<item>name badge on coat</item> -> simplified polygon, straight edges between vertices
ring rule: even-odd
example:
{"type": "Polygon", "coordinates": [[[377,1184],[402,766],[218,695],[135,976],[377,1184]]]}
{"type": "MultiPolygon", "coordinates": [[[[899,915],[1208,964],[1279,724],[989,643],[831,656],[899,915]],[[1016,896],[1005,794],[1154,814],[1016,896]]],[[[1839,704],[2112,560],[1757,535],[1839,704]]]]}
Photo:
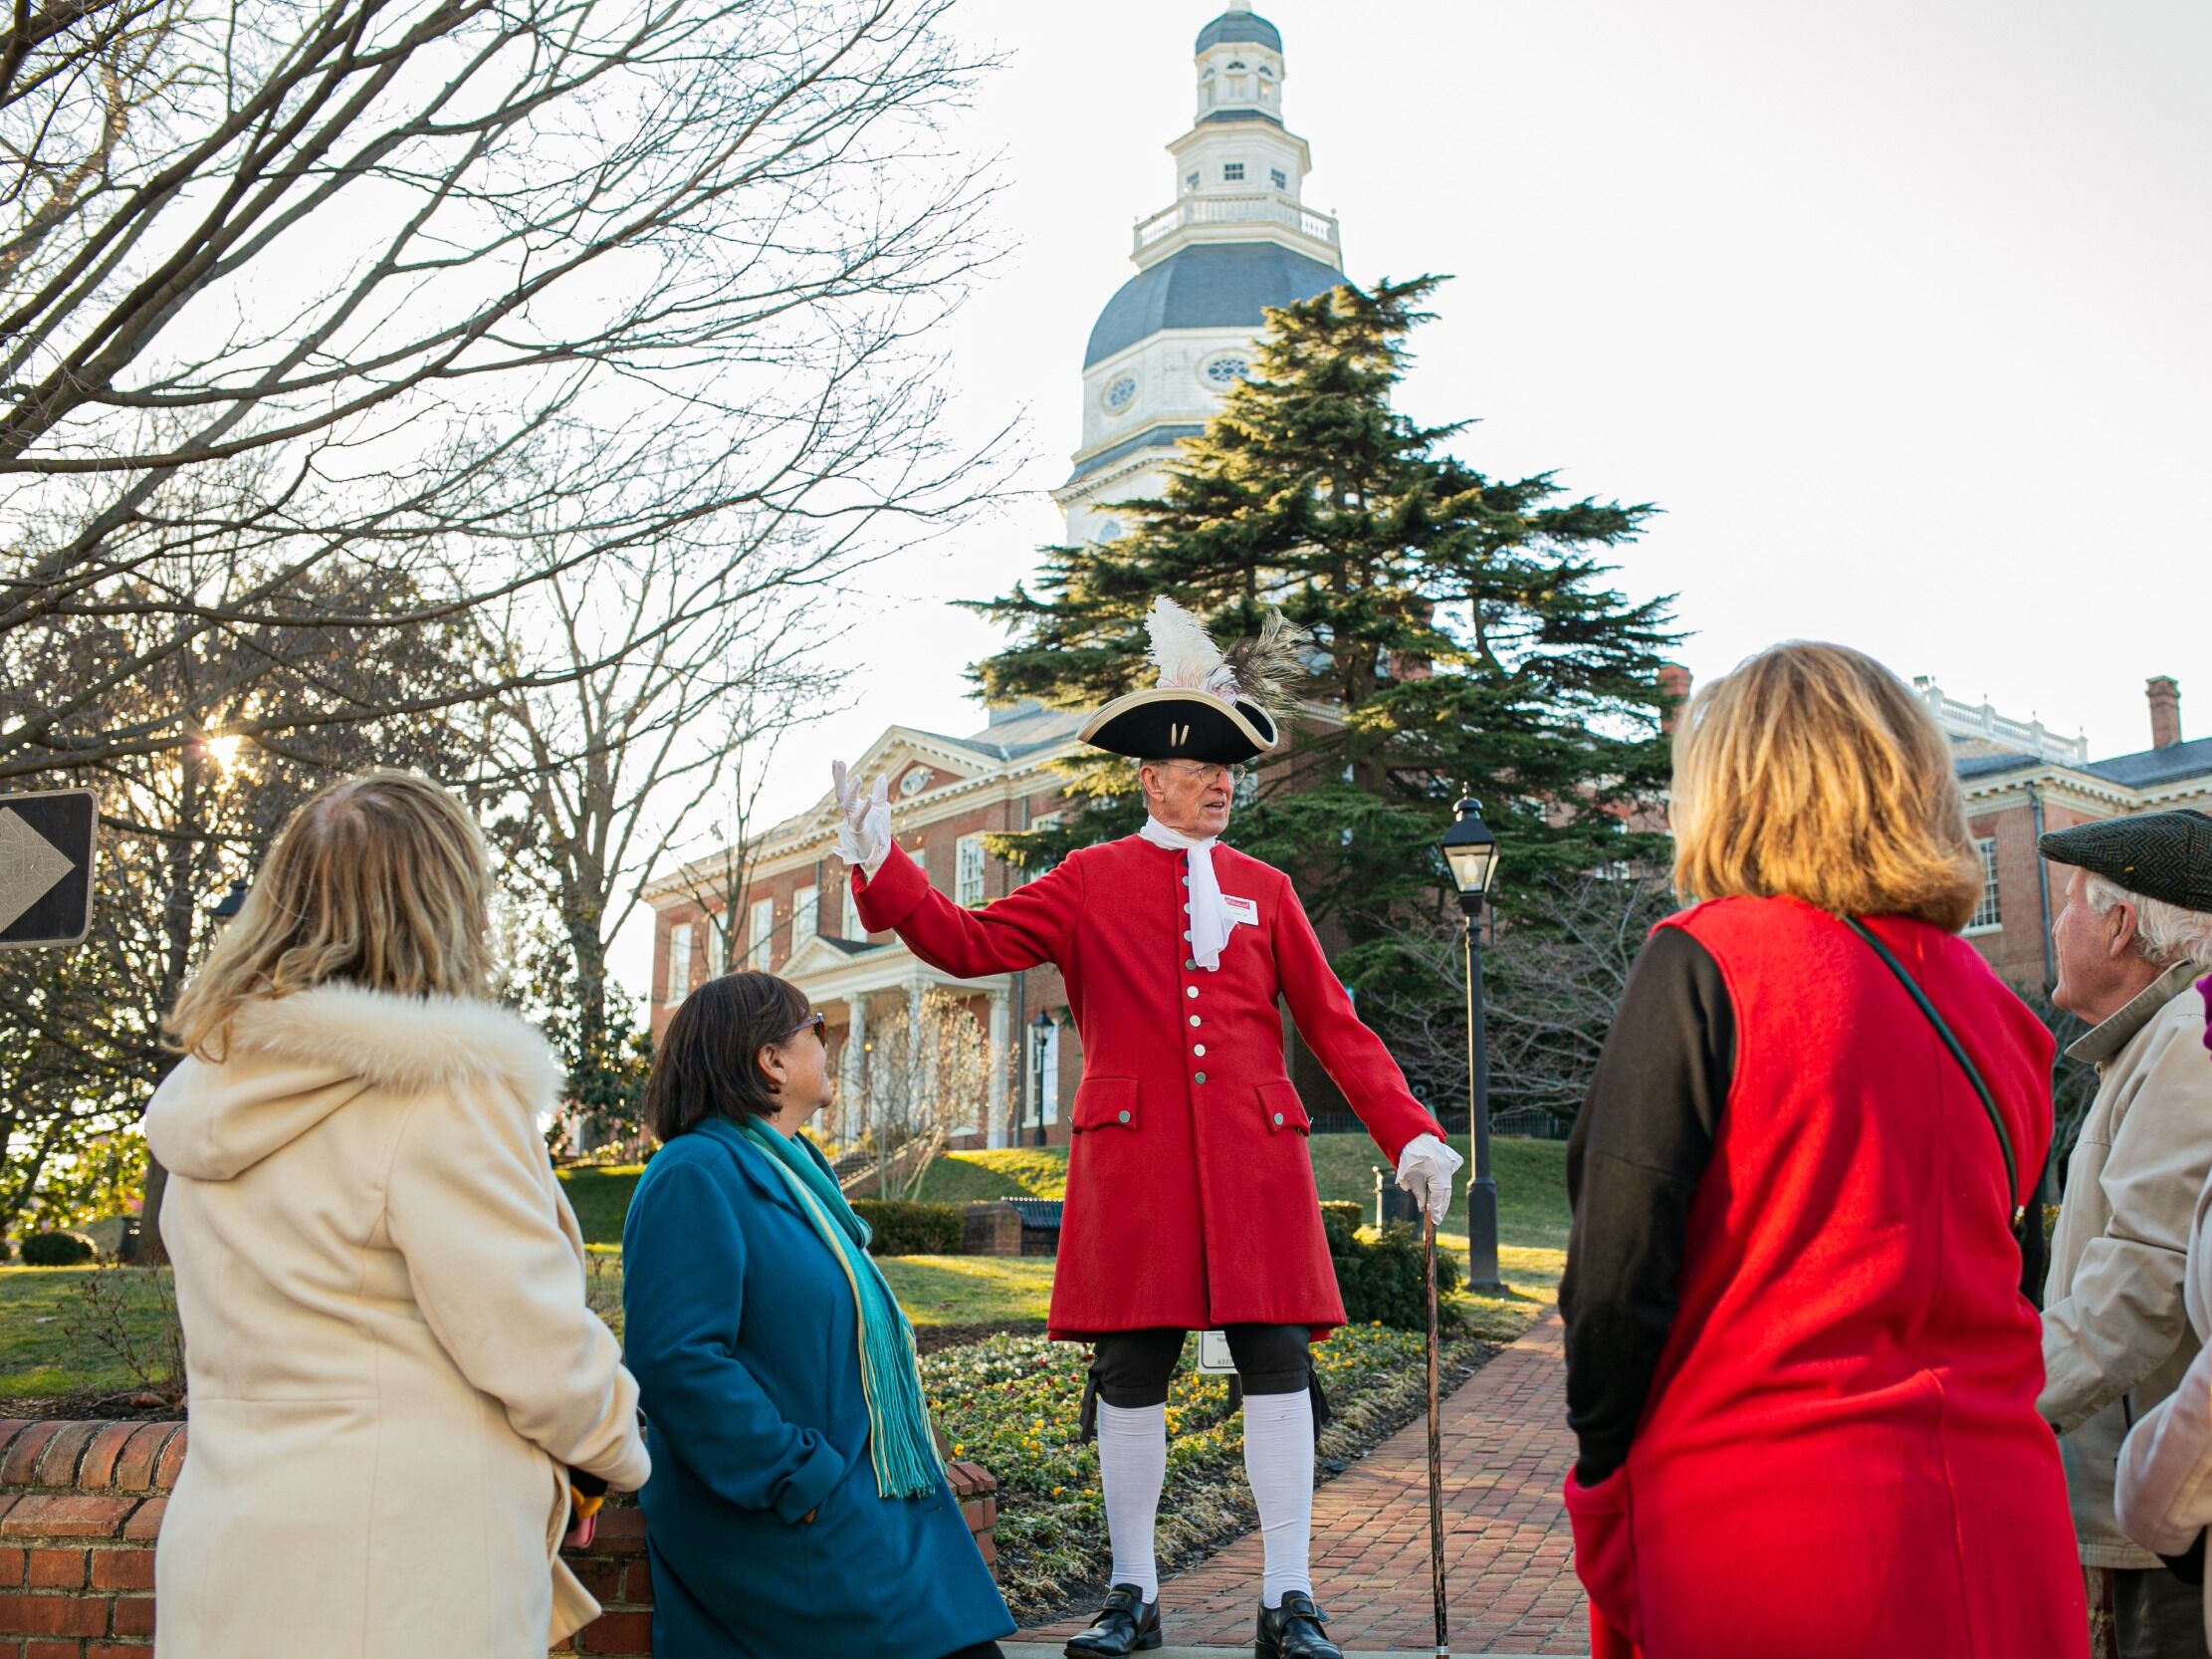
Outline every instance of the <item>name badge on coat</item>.
{"type": "Polygon", "coordinates": [[[1257,925],[1259,920],[1257,904],[1253,899],[1232,896],[1224,893],[1221,900],[1224,912],[1231,924],[1257,925]]]}

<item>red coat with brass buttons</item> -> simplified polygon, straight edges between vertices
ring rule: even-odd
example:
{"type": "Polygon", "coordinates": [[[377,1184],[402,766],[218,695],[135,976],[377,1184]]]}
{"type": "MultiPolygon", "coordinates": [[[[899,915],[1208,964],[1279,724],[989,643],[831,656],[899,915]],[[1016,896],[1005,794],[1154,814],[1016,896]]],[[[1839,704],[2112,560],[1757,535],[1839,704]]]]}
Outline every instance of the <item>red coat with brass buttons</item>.
{"type": "Polygon", "coordinates": [[[896,845],[871,880],[854,871],[857,911],[871,930],[893,929],[922,960],[964,980],[1052,963],[1064,974],[1084,1064],[1072,1107],[1073,1143],[1049,1324],[1055,1338],[1161,1325],[1197,1329],[1239,1323],[1307,1324],[1319,1336],[1346,1318],[1324,1237],[1307,1142],[1309,1118],[1287,1074],[1277,998],[1393,1166],[1407,1141],[1442,1128],[1415,1098],[1383,1043],[1358,1020],[1286,875],[1261,861],[1217,844],[1212,859],[1223,895],[1253,901],[1258,921],[1233,925],[1217,972],[1195,966],[1188,941],[1188,855],[1133,836],[1074,852],[1048,873],[979,910],[959,907],[933,889],[917,865],[896,845]]]}

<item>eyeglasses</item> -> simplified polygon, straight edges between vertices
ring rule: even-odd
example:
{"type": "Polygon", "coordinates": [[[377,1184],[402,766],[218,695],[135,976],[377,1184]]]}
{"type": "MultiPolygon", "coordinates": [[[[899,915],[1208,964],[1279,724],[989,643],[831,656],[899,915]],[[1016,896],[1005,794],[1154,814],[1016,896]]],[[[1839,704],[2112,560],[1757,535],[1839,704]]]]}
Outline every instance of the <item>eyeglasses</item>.
{"type": "Polygon", "coordinates": [[[810,1029],[819,1037],[826,1048],[826,1016],[819,1010],[808,1015],[806,1019],[789,1031],[781,1041],[787,1043],[802,1033],[810,1029]]]}
{"type": "Polygon", "coordinates": [[[1240,764],[1200,763],[1180,760],[1171,760],[1161,764],[1167,767],[1185,770],[1200,780],[1202,784],[1209,785],[1224,778],[1233,785],[1242,781],[1250,769],[1240,764]]]}

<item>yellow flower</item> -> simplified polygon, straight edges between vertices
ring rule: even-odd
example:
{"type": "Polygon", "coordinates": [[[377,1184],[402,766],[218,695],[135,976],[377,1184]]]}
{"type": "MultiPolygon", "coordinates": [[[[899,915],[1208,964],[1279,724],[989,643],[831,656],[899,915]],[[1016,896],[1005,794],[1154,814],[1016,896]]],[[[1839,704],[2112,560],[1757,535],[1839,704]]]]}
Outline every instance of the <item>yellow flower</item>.
{"type": "Polygon", "coordinates": [[[954,1457],[961,1457],[965,1455],[965,1447],[964,1443],[956,1443],[953,1448],[954,1457]]]}

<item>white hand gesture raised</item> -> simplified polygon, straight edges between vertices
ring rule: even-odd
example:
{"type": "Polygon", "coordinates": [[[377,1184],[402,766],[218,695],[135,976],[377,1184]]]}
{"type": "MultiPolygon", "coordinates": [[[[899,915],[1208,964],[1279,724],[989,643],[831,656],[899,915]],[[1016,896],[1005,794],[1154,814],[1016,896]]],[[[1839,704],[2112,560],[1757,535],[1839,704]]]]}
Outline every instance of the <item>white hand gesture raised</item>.
{"type": "Polygon", "coordinates": [[[872,878],[891,848],[890,814],[887,779],[878,776],[871,792],[866,792],[840,759],[832,762],[833,783],[840,817],[836,836],[836,850],[847,865],[859,867],[872,878]]]}

